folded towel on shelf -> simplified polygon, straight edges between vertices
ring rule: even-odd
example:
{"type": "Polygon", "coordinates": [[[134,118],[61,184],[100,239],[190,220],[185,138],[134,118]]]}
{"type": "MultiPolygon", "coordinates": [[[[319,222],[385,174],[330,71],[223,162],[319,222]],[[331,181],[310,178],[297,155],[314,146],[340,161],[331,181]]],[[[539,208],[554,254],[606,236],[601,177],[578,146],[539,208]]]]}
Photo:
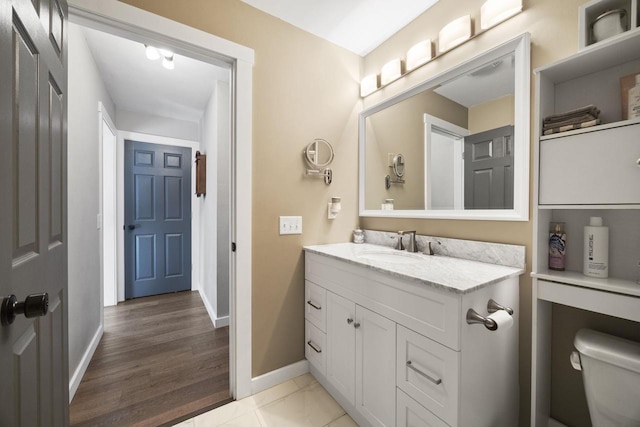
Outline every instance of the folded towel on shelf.
{"type": "Polygon", "coordinates": [[[588,122],[590,122],[594,120],[598,120],[598,116],[595,116],[591,114],[583,114],[583,115],[568,119],[555,121],[551,122],[543,123],[543,130],[551,129],[569,125],[573,125],[588,122]]]}
{"type": "Polygon", "coordinates": [[[542,131],[544,135],[550,135],[555,133],[559,133],[572,130],[585,128],[601,124],[599,119],[595,119],[593,120],[587,121],[579,123],[571,124],[550,128],[546,128],[542,131]]]}
{"type": "Polygon", "coordinates": [[[563,122],[573,120],[579,120],[576,123],[598,119],[600,112],[600,110],[592,104],[582,107],[562,113],[557,114],[546,117],[543,121],[543,125],[553,124],[557,124],[563,122]]]}

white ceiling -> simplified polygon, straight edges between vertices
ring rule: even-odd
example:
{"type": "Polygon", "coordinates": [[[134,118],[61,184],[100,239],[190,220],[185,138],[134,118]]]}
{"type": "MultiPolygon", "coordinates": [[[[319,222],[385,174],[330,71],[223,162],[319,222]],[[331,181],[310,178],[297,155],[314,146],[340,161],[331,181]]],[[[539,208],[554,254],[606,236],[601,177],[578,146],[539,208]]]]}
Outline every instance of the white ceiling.
{"type": "Polygon", "coordinates": [[[515,90],[515,80],[514,75],[515,71],[514,56],[511,54],[507,56],[454,79],[443,84],[434,90],[435,92],[469,108],[474,106],[483,104],[491,100],[495,100],[504,96],[514,94],[515,90]]]}
{"type": "Polygon", "coordinates": [[[107,89],[118,109],[136,112],[150,113],[158,116],[196,122],[200,120],[212,92],[216,80],[229,81],[231,72],[224,68],[180,55],[174,56],[175,70],[168,70],[163,67],[160,59],[153,61],[146,59],[144,44],[95,30],[81,27],[107,89]]]}
{"type": "Polygon", "coordinates": [[[256,8],[362,56],[366,55],[437,2],[437,0],[280,0],[241,0],[256,8]]]}

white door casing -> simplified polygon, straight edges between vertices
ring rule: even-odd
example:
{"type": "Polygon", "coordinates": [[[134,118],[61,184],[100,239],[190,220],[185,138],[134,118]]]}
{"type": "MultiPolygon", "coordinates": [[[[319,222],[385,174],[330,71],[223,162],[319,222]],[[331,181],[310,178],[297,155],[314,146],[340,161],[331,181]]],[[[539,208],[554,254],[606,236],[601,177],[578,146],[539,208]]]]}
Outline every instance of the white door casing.
{"type": "Polygon", "coordinates": [[[252,86],[253,50],[210,34],[114,0],[70,0],[69,5],[70,20],[86,27],[95,28],[141,42],[158,41],[173,48],[175,52],[208,62],[232,65],[232,142],[232,171],[234,182],[232,190],[232,205],[233,211],[231,229],[232,240],[236,243],[236,251],[232,257],[230,284],[230,365],[232,394],[237,399],[251,395],[251,200],[252,86]]]}

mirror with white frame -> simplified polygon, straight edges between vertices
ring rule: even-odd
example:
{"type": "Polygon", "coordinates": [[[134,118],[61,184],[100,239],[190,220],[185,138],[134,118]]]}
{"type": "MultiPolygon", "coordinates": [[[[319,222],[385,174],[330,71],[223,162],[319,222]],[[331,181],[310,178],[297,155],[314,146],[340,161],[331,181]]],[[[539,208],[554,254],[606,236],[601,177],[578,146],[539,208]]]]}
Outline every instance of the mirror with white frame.
{"type": "Polygon", "coordinates": [[[359,120],[360,160],[359,192],[360,216],[419,218],[504,220],[528,221],[529,189],[529,141],[530,81],[530,38],[526,33],[465,62],[410,89],[362,112],[359,120]],[[388,184],[387,175],[393,176],[394,159],[401,153],[404,158],[404,179],[388,184]],[[394,199],[394,210],[382,210],[385,199],[394,199]]]}

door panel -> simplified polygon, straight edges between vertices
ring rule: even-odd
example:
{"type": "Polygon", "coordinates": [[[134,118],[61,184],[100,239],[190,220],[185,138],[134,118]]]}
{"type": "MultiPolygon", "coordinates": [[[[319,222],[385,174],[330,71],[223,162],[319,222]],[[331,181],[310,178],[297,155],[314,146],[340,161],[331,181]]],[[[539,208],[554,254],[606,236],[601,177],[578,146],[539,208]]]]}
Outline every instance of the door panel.
{"type": "Polygon", "coordinates": [[[355,335],[356,331],[354,327],[355,311],[355,303],[333,293],[327,291],[327,380],[353,405],[355,401],[355,335]]]}
{"type": "Polygon", "coordinates": [[[0,389],[0,426],[63,426],[68,424],[68,378],[66,204],[66,56],[59,56],[65,45],[66,15],[67,6],[64,0],[57,1],[58,19],[56,25],[57,49],[51,45],[46,1],[11,0],[0,2],[0,56],[0,138],[0,196],[5,203],[0,204],[0,263],[0,298],[14,294],[20,302],[29,294],[47,292],[50,298],[49,313],[44,317],[28,319],[20,314],[11,325],[0,326],[0,371],[3,377],[3,385],[0,389]]]}
{"type": "Polygon", "coordinates": [[[396,323],[361,306],[357,306],[356,321],[360,323],[356,337],[356,358],[357,362],[356,377],[356,407],[373,426],[380,427],[394,426],[396,418],[395,408],[396,400],[395,388],[396,382],[395,372],[396,348],[396,323]]]}
{"type": "Polygon", "coordinates": [[[490,130],[465,137],[464,162],[464,201],[465,209],[513,209],[513,126],[505,126],[500,128],[490,130]]]}
{"type": "Polygon", "coordinates": [[[132,298],[191,289],[191,149],[131,141],[125,141],[125,277],[125,298],[132,298]]]}

